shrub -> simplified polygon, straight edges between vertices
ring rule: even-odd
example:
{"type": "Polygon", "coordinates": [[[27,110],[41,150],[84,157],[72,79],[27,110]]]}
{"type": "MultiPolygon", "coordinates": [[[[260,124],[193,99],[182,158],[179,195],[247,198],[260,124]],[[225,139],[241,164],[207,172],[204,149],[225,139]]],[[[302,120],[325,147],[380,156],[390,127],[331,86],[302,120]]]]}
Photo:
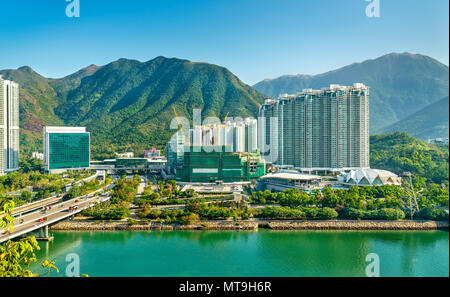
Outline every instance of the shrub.
{"type": "Polygon", "coordinates": [[[379,219],[392,220],[396,220],[403,219],[405,218],[405,214],[402,210],[398,209],[390,208],[385,208],[378,210],[378,214],[379,219]]]}
{"type": "Polygon", "coordinates": [[[130,218],[128,218],[127,223],[128,221],[128,225],[132,226],[137,224],[139,222],[137,220],[130,218]]]}
{"type": "Polygon", "coordinates": [[[365,210],[350,208],[344,208],[341,212],[340,217],[350,219],[354,219],[361,220],[359,219],[378,220],[396,220],[405,218],[405,214],[402,210],[398,209],[390,208],[385,208],[377,210],[365,210]]]}
{"type": "Polygon", "coordinates": [[[365,214],[364,210],[357,209],[351,208],[345,207],[347,208],[343,208],[340,214],[340,217],[350,219],[363,219],[365,215],[365,214]]]}
{"type": "Polygon", "coordinates": [[[442,209],[440,209],[432,207],[422,208],[416,215],[416,219],[417,218],[428,220],[442,221],[449,220],[449,215],[442,209]]]}
{"type": "Polygon", "coordinates": [[[326,220],[335,219],[338,217],[338,213],[334,209],[326,207],[323,208],[318,210],[318,213],[317,218],[320,219],[326,220]]]}
{"type": "Polygon", "coordinates": [[[302,210],[294,208],[284,207],[266,207],[256,216],[263,218],[302,218],[306,217],[306,214],[302,210]]]}
{"type": "Polygon", "coordinates": [[[186,215],[179,218],[179,223],[183,225],[192,225],[198,222],[199,222],[199,218],[198,214],[188,214],[190,215],[186,215]]]}

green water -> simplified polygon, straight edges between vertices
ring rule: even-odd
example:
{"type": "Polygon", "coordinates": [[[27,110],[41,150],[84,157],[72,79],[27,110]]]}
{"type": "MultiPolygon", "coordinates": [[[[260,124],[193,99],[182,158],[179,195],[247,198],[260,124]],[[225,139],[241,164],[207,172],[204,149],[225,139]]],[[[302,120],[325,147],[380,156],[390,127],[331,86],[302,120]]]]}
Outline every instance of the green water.
{"type": "MultiPolygon", "coordinates": [[[[324,231],[277,231],[261,230],[257,232],[233,231],[202,231],[146,232],[125,231],[117,232],[54,232],[55,241],[50,243],[40,243],[41,249],[37,254],[39,263],[44,259],[55,260],[61,276],[65,276],[67,254],[74,253],[79,255],[81,272],[93,276],[259,276],[365,276],[366,254],[377,253],[380,261],[380,276],[449,276],[449,233],[444,231],[376,232],[324,231]]],[[[42,272],[38,264],[31,267],[34,272],[42,272]]]]}

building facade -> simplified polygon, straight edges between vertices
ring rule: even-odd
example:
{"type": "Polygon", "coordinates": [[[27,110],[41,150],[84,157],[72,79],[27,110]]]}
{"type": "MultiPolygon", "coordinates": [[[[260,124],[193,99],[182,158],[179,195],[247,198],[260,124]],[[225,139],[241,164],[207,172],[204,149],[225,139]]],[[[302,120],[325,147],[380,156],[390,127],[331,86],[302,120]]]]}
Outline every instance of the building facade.
{"type": "Polygon", "coordinates": [[[5,80],[0,75],[0,175],[19,169],[19,85],[13,81],[5,80]]]}
{"type": "Polygon", "coordinates": [[[134,152],[129,152],[119,153],[115,152],[115,155],[119,158],[134,158],[134,152]]]}
{"type": "Polygon", "coordinates": [[[296,95],[287,95],[275,100],[266,100],[265,104],[260,107],[258,117],[258,145],[266,161],[281,168],[292,168],[304,171],[326,170],[333,171],[340,171],[348,169],[366,168],[370,166],[369,161],[369,88],[360,83],[356,83],[352,86],[332,85],[328,88],[317,90],[308,89],[296,95]]]}
{"type": "Polygon", "coordinates": [[[317,175],[305,174],[294,171],[284,171],[276,173],[270,173],[262,177],[261,178],[258,186],[260,190],[268,190],[274,192],[281,192],[285,190],[292,189],[298,189],[302,191],[309,191],[321,189],[323,188],[323,185],[321,184],[322,178],[317,175]]]}
{"type": "Polygon", "coordinates": [[[196,147],[205,146],[210,146],[219,147],[224,146],[232,152],[243,152],[256,153],[258,148],[257,145],[257,119],[247,118],[246,119],[236,120],[229,120],[222,124],[217,124],[197,126],[190,130],[189,135],[189,144],[196,147]]]}
{"type": "Polygon", "coordinates": [[[243,153],[231,152],[224,146],[212,149],[201,147],[200,151],[189,145],[184,153],[184,163],[181,173],[177,174],[177,179],[187,182],[213,183],[218,181],[225,182],[245,182],[262,177],[265,173],[265,163],[258,153],[243,153]]]}
{"type": "Polygon", "coordinates": [[[160,150],[156,149],[157,148],[153,148],[150,150],[144,150],[144,158],[160,157],[161,155],[161,154],[160,150]]]}
{"type": "Polygon", "coordinates": [[[90,165],[90,133],[83,127],[44,127],[44,165],[45,171],[51,173],[50,174],[63,172],[69,170],[75,170],[88,169],[90,165]]]}
{"type": "Polygon", "coordinates": [[[389,171],[385,170],[365,168],[365,169],[356,170],[352,170],[349,172],[340,174],[337,178],[339,183],[344,186],[348,187],[353,186],[373,186],[392,185],[401,186],[403,180],[399,176],[389,171]]]}
{"type": "Polygon", "coordinates": [[[180,170],[183,165],[184,159],[185,141],[186,135],[180,131],[176,132],[170,140],[167,145],[167,158],[168,174],[176,174],[177,170],[180,170]]]}

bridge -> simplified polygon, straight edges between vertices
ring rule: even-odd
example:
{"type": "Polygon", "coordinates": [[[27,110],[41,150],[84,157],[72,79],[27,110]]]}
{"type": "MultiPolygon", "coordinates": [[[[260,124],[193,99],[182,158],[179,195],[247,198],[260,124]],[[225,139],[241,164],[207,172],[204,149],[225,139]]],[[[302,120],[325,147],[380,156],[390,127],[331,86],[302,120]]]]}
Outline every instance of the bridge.
{"type": "Polygon", "coordinates": [[[24,236],[31,232],[37,231],[40,233],[37,239],[49,240],[48,226],[75,215],[86,209],[92,207],[95,203],[110,200],[110,193],[104,193],[98,196],[94,196],[97,192],[101,192],[107,189],[113,189],[114,183],[82,197],[56,203],[50,199],[47,200],[48,203],[44,206],[51,206],[51,210],[43,211],[41,207],[25,214],[24,213],[14,214],[13,232],[6,231],[0,234],[0,243],[4,242],[8,240],[24,236]]]}

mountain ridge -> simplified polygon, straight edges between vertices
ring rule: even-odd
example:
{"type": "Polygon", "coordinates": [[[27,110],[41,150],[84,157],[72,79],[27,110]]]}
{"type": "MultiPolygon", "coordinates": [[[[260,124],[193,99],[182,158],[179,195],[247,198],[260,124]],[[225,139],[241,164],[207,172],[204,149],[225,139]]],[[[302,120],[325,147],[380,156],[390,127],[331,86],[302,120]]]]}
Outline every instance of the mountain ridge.
{"type": "Polygon", "coordinates": [[[91,133],[94,154],[103,150],[110,152],[114,150],[135,150],[138,154],[150,146],[163,147],[175,131],[170,129],[169,125],[174,116],[174,108],[179,115],[192,119],[192,108],[200,108],[203,116],[216,116],[222,118],[229,112],[229,116],[255,116],[258,107],[267,97],[245,84],[225,67],[203,62],[194,62],[187,60],[160,56],[145,62],[131,59],[122,58],[102,66],[90,65],[74,73],[59,79],[45,78],[27,66],[14,70],[1,70],[0,74],[19,83],[21,89],[20,104],[22,136],[21,143],[33,143],[31,147],[25,146],[24,150],[28,153],[32,150],[43,150],[40,144],[42,125],[75,125],[86,126],[91,133]]]}
{"type": "Polygon", "coordinates": [[[133,59],[122,58],[102,66],[92,64],[62,78],[46,78],[35,71],[29,66],[23,66],[16,69],[0,70],[0,74],[19,83],[21,90],[20,102],[21,124],[21,140],[25,151],[41,150],[42,125],[85,125],[92,133],[94,152],[113,149],[142,151],[146,146],[153,145],[163,148],[173,131],[169,129],[169,124],[174,115],[173,108],[181,115],[191,119],[193,108],[202,108],[202,117],[215,116],[222,118],[230,111],[230,116],[256,116],[257,108],[271,95],[263,95],[268,89],[260,89],[256,85],[263,83],[270,84],[282,78],[288,79],[280,86],[290,93],[295,89],[326,87],[329,83],[352,84],[356,82],[363,82],[371,87],[371,118],[377,124],[372,126],[372,131],[378,131],[408,117],[436,101],[436,96],[443,93],[448,97],[448,66],[424,55],[404,53],[393,53],[349,65],[317,75],[289,75],[263,81],[255,85],[255,89],[244,83],[225,67],[205,62],[193,62],[189,60],[159,56],[144,62],[133,59]]]}
{"type": "Polygon", "coordinates": [[[286,75],[273,79],[262,81],[252,86],[258,91],[272,97],[277,97],[281,94],[298,92],[306,88],[321,88],[326,87],[330,84],[336,84],[350,85],[356,82],[361,82],[371,87],[371,132],[375,132],[381,128],[386,127],[408,116],[430,104],[448,95],[449,81],[448,75],[449,71],[447,66],[432,58],[421,54],[401,53],[390,53],[374,59],[368,59],[362,62],[352,64],[316,75],[301,74],[297,75],[286,75]]]}
{"type": "Polygon", "coordinates": [[[425,140],[429,138],[435,138],[448,137],[449,133],[449,98],[448,96],[427,106],[404,119],[379,131],[380,133],[405,132],[412,136],[425,140]]]}

